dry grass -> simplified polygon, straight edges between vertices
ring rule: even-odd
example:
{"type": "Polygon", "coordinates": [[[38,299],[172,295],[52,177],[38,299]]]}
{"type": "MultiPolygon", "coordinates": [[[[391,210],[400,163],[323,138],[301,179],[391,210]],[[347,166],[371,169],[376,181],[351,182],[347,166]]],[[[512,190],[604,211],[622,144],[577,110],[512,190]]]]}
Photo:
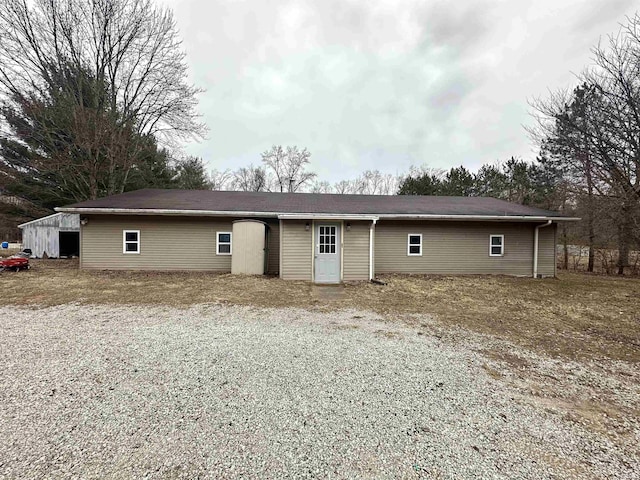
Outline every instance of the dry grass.
{"type": "Polygon", "coordinates": [[[19,248],[11,248],[7,249],[0,249],[0,258],[6,258],[11,256],[20,252],[22,250],[19,248]]]}
{"type": "Polygon", "coordinates": [[[317,295],[316,287],[306,282],[283,281],[272,277],[240,277],[224,274],[185,272],[132,272],[82,271],[77,269],[77,261],[63,260],[34,260],[30,272],[7,272],[0,274],[0,304],[43,306],[77,302],[89,304],[163,304],[180,307],[198,303],[225,303],[271,307],[295,307],[321,309],[350,308],[368,309],[397,318],[401,317],[411,322],[410,314],[431,314],[444,324],[458,326],[514,342],[519,345],[554,357],[585,358],[604,358],[640,363],[640,280],[563,272],[559,278],[539,280],[494,276],[423,276],[391,275],[382,278],[388,283],[383,286],[364,282],[345,285],[340,295],[317,295]]]}

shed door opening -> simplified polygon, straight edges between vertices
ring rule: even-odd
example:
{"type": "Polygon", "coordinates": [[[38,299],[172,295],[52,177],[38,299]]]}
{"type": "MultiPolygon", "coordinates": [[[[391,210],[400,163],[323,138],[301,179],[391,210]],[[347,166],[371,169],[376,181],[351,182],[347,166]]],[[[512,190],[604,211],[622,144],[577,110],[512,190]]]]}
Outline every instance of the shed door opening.
{"type": "Polygon", "coordinates": [[[79,256],[79,246],[80,248],[79,232],[59,232],[60,257],[64,257],[79,256]]]}

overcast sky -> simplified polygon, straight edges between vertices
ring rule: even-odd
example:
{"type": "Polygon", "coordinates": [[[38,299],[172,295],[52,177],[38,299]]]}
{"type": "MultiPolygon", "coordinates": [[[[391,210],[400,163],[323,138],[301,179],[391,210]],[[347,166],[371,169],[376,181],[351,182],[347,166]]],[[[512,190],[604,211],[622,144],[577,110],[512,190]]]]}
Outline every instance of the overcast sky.
{"type": "Polygon", "coordinates": [[[536,152],[522,126],[530,123],[527,100],[573,83],[573,75],[590,62],[590,48],[639,7],[638,0],[450,1],[351,0],[280,1],[161,0],[173,9],[188,57],[193,82],[207,91],[200,96],[200,111],[210,130],[207,140],[186,145],[186,152],[203,158],[212,168],[223,169],[260,163],[260,153],[274,144],[306,146],[312,154],[312,168],[322,180],[334,181],[353,178],[366,168],[401,174],[414,164],[443,168],[462,165],[475,170],[481,164],[516,156],[532,161],[536,152]]]}

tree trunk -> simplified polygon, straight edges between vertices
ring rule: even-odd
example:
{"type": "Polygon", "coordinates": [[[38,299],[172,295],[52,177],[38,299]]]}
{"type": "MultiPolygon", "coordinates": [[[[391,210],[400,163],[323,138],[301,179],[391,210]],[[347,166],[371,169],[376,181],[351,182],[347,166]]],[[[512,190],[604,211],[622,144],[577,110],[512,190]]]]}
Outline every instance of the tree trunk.
{"type": "Polygon", "coordinates": [[[631,220],[631,210],[629,204],[629,200],[625,199],[623,202],[621,209],[621,217],[618,229],[618,275],[624,275],[625,267],[629,266],[630,243],[631,243],[633,234],[631,220]]]}
{"type": "Polygon", "coordinates": [[[588,263],[587,272],[593,272],[594,268],[594,248],[595,236],[594,221],[593,184],[591,161],[589,153],[585,151],[585,169],[587,185],[588,202],[587,207],[588,213],[587,217],[588,227],[588,263]]]}
{"type": "Polygon", "coordinates": [[[98,198],[98,188],[96,176],[92,173],[89,178],[89,200],[94,200],[98,198]]]}
{"type": "Polygon", "coordinates": [[[568,248],[567,233],[567,229],[566,224],[562,224],[562,231],[563,253],[563,268],[564,270],[568,270],[569,261],[568,260],[568,248]]]}

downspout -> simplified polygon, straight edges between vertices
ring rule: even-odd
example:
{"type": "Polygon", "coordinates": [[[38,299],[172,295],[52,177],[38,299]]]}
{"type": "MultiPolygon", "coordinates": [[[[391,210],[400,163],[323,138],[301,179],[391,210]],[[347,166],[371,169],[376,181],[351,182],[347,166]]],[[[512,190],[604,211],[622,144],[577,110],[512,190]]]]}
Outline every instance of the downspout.
{"type": "MultiPolygon", "coordinates": [[[[546,224],[537,225],[534,230],[534,241],[533,264],[533,278],[538,278],[538,261],[539,239],[539,229],[546,227],[552,224],[552,220],[548,220],[546,224]]],[[[555,252],[555,246],[554,249],[555,252]]]]}
{"type": "Polygon", "coordinates": [[[374,267],[373,263],[374,259],[374,254],[373,250],[374,244],[374,231],[377,220],[373,219],[370,226],[369,243],[369,280],[372,281],[374,277],[374,267]]]}

